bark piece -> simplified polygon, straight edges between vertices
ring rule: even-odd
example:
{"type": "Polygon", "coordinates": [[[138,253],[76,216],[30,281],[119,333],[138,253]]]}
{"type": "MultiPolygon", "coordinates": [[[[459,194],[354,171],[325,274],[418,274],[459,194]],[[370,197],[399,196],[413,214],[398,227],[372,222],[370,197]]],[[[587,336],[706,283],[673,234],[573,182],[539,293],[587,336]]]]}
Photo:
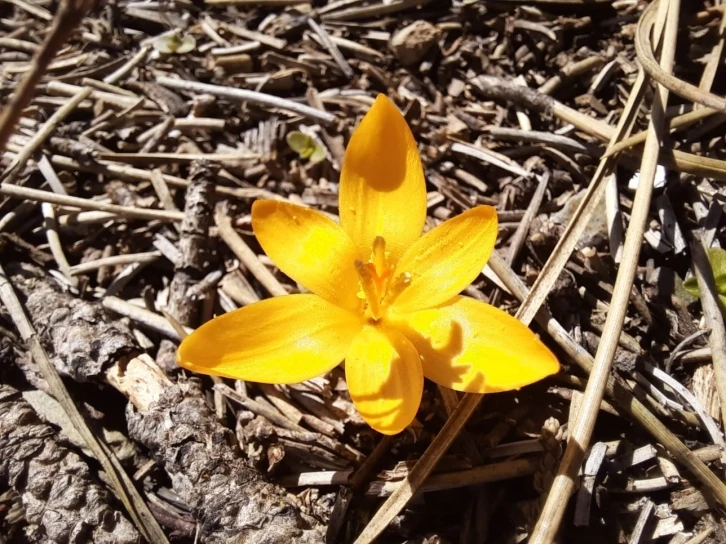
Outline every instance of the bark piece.
{"type": "Polygon", "coordinates": [[[130,330],[117,320],[111,320],[100,305],[86,302],[71,296],[59,293],[55,287],[41,276],[36,268],[25,264],[18,267],[8,266],[8,271],[13,277],[13,285],[17,287],[24,297],[24,302],[32,321],[58,372],[79,382],[85,382],[103,375],[106,370],[127,354],[138,350],[130,330]]]}
{"type": "Polygon", "coordinates": [[[231,431],[218,424],[212,412],[194,385],[190,382],[165,388],[156,402],[143,414],[129,405],[127,417],[131,437],[148,447],[169,475],[176,493],[190,506],[202,525],[202,541],[209,543],[233,542],[237,544],[266,543],[315,543],[324,541],[323,532],[314,520],[305,520],[279,487],[264,481],[259,473],[236,455],[231,431]]]}
{"type": "Polygon", "coordinates": [[[397,59],[405,66],[411,66],[421,61],[437,40],[438,36],[438,31],[435,26],[428,22],[423,20],[418,20],[407,26],[396,33],[391,39],[390,46],[397,59]]]}
{"type": "Polygon", "coordinates": [[[109,505],[110,496],[92,475],[88,466],[81,457],[55,440],[55,429],[41,421],[19,392],[8,386],[0,385],[0,479],[15,489],[21,496],[28,525],[25,530],[28,542],[58,543],[77,542],[93,542],[99,544],[139,544],[141,539],[133,526],[120,511],[109,505]]]}
{"type": "Polygon", "coordinates": [[[57,368],[67,368],[69,364],[64,352],[70,341],[79,364],[69,375],[82,382],[92,378],[107,379],[131,400],[127,415],[130,437],[145,446],[169,475],[175,492],[192,508],[195,516],[201,523],[201,540],[207,543],[298,543],[305,544],[324,542],[324,530],[314,519],[305,517],[300,508],[289,499],[285,490],[264,480],[258,471],[241,459],[230,430],[221,425],[207,405],[200,390],[190,382],[173,383],[147,355],[131,357],[120,355],[141,353],[124,323],[112,319],[98,303],[79,300],[57,288],[38,268],[26,266],[12,269],[12,283],[33,303],[25,306],[57,368]],[[60,313],[71,316],[67,323],[55,323],[66,328],[66,337],[46,325],[60,313]],[[101,367],[107,369],[103,376],[97,376],[99,365],[85,364],[90,352],[106,355],[101,367]],[[96,344],[100,336],[116,348],[117,358],[109,356],[114,352],[96,344]],[[93,316],[93,321],[77,320],[73,316],[93,316]],[[37,293],[44,301],[42,305],[35,299],[37,293]]]}
{"type": "Polygon", "coordinates": [[[708,414],[716,420],[720,418],[720,401],[716,387],[713,365],[704,365],[696,368],[693,374],[691,388],[694,394],[704,407],[708,414]]]}
{"type": "Polygon", "coordinates": [[[200,281],[209,267],[210,243],[207,232],[213,221],[213,212],[215,190],[214,179],[217,168],[212,169],[205,161],[198,161],[192,164],[191,182],[186,194],[185,215],[182,225],[179,245],[180,255],[170,287],[170,296],[169,311],[181,324],[194,327],[198,325],[200,301],[198,297],[191,296],[190,289],[200,281]]]}

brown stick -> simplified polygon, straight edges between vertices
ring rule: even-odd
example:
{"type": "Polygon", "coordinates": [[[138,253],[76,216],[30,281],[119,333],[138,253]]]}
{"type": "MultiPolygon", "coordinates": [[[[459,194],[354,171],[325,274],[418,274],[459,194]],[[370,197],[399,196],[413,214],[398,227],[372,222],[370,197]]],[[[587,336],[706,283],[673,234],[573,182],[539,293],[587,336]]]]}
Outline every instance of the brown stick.
{"type": "Polygon", "coordinates": [[[711,329],[709,340],[709,346],[712,352],[713,368],[716,379],[716,388],[721,405],[721,418],[722,422],[726,421],[726,334],[722,309],[719,303],[712,270],[707,257],[702,237],[698,233],[694,233],[694,239],[691,244],[695,272],[699,287],[701,303],[707,327],[711,329]]]}
{"type": "Polygon", "coordinates": [[[175,493],[191,508],[201,527],[200,541],[217,544],[232,542],[292,542],[310,544],[323,542],[322,527],[315,522],[305,518],[298,507],[287,500],[285,490],[269,483],[241,457],[229,430],[220,424],[208,406],[199,387],[192,382],[172,383],[149,356],[132,356],[142,351],[135,343],[130,332],[120,320],[111,318],[99,304],[80,300],[58,290],[39,269],[24,266],[22,272],[11,276],[14,284],[26,297],[26,308],[33,322],[40,324],[43,342],[52,348],[52,364],[62,372],[78,381],[107,380],[127,397],[131,403],[127,415],[130,436],[145,446],[169,476],[175,493]],[[97,353],[97,346],[104,348],[97,353]]]}
{"type": "Polygon", "coordinates": [[[96,5],[96,0],[62,0],[52,26],[41,47],[34,56],[32,69],[27,72],[18,86],[11,101],[0,113],[0,151],[4,150],[7,142],[22,112],[29,102],[36,87],[55,54],[60,50],[62,45],[81,20],[96,5]]]}
{"type": "Polygon", "coordinates": [[[198,300],[190,296],[189,289],[198,283],[208,270],[210,254],[208,232],[213,220],[215,186],[213,181],[214,175],[205,161],[193,163],[191,171],[191,183],[187,191],[185,209],[179,244],[180,257],[176,265],[170,288],[169,312],[183,325],[194,327],[198,325],[200,305],[198,300]]]}

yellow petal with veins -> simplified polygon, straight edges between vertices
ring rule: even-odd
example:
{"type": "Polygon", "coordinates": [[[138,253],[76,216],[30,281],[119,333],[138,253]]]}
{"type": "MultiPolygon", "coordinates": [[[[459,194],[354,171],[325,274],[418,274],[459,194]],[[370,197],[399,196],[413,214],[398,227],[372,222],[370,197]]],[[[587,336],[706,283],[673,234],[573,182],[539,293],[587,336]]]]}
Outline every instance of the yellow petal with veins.
{"type": "Polygon", "coordinates": [[[366,326],[354,340],[347,355],[345,366],[346,379],[351,397],[357,409],[366,422],[374,429],[384,434],[396,434],[405,429],[413,420],[420,405],[423,389],[423,373],[417,352],[410,342],[399,332],[370,326],[366,326]]]}
{"type": "Polygon", "coordinates": [[[267,299],[223,315],[201,326],[182,342],[177,353],[177,362],[181,366],[195,372],[264,383],[297,383],[327,373],[343,360],[353,339],[361,331],[362,324],[359,317],[330,303],[315,295],[301,294],[267,299]]]}
{"type": "Polygon", "coordinates": [[[398,262],[394,276],[404,273],[410,274],[410,285],[399,294],[393,306],[395,312],[405,313],[438,305],[458,294],[476,278],[484,267],[495,245],[498,225],[496,210],[490,206],[478,206],[450,219],[428,232],[411,245],[398,262]]]}
{"type": "Polygon", "coordinates": [[[346,151],[341,173],[339,210],[342,226],[350,236],[358,249],[358,258],[366,263],[370,258],[372,246],[376,236],[384,237],[391,262],[395,262],[422,231],[426,215],[426,190],[424,176],[415,140],[405,120],[393,103],[383,95],[379,95],[371,108],[353,134],[346,151]]]}
{"type": "Polygon", "coordinates": [[[281,271],[314,293],[335,304],[354,311],[362,303],[356,295],[359,289],[357,274],[354,265],[356,258],[355,248],[350,238],[340,226],[323,214],[308,208],[276,200],[259,200],[252,205],[252,228],[263,249],[281,271]]]}
{"type": "Polygon", "coordinates": [[[457,297],[452,301],[437,307],[401,316],[392,324],[412,342],[421,357],[424,375],[436,383],[456,390],[480,394],[518,389],[558,372],[559,364],[555,356],[537,337],[529,328],[510,315],[492,306],[467,297],[457,297]]]}

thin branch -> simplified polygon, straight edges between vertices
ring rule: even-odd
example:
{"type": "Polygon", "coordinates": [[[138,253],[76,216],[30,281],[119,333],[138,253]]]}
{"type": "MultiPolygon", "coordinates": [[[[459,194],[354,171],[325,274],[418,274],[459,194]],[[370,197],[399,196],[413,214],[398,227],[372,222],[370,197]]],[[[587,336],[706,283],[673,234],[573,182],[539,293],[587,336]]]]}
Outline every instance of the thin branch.
{"type": "Polygon", "coordinates": [[[265,266],[239,235],[232,225],[229,217],[219,206],[215,213],[215,221],[219,230],[219,235],[237,257],[271,295],[276,296],[287,295],[288,293],[282,285],[275,277],[265,266]]]}
{"type": "MultiPolygon", "coordinates": [[[[609,376],[620,334],[625,318],[645,232],[664,125],[664,111],[668,97],[668,90],[660,86],[652,104],[647,138],[644,146],[640,182],[637,189],[630,222],[625,241],[622,261],[618,273],[604,329],[586,389],[582,408],[570,433],[568,445],[549,495],[530,539],[530,544],[548,544],[554,541],[586,450],[590,441],[609,376]]],[[[667,10],[667,20],[664,33],[661,63],[664,69],[672,70],[676,46],[680,0],[660,0],[657,5],[663,10],[667,10]]],[[[642,19],[638,31],[642,31],[642,19]]]]}
{"type": "Polygon", "coordinates": [[[202,83],[161,76],[155,81],[160,85],[178,90],[200,93],[206,93],[231,100],[241,101],[288,111],[309,118],[326,125],[332,123],[337,119],[334,114],[328,113],[294,101],[255,91],[202,83]]]}
{"type": "Polygon", "coordinates": [[[110,204],[82,198],[57,194],[52,192],[5,184],[0,186],[0,194],[40,202],[44,202],[81,209],[94,210],[113,213],[119,216],[128,218],[156,220],[171,222],[183,220],[184,214],[180,212],[146,209],[110,204]]]}
{"type": "Polygon", "coordinates": [[[27,72],[18,86],[10,102],[0,113],[0,151],[4,150],[6,144],[15,126],[23,111],[29,102],[36,87],[51,61],[71,33],[81,20],[96,4],[96,0],[62,0],[52,25],[41,47],[37,51],[32,62],[32,68],[27,72]]]}

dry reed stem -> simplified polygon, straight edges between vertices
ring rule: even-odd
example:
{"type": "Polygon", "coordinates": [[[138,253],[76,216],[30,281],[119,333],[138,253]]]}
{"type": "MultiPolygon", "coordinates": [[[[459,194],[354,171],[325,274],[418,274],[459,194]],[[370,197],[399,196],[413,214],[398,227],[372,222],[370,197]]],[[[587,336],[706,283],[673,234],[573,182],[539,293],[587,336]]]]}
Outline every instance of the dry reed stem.
{"type": "Polygon", "coordinates": [[[102,298],[101,303],[106,309],[117,314],[128,318],[141,327],[150,329],[174,341],[179,342],[187,333],[191,333],[193,329],[186,327],[179,332],[167,318],[163,316],[114,296],[109,295],[102,298]]]}
{"type": "Polygon", "coordinates": [[[711,526],[706,529],[693,537],[683,544],[701,544],[707,540],[711,535],[714,531],[714,526],[711,526]]]}
{"type": "MultiPolygon", "coordinates": [[[[726,182],[726,161],[701,156],[665,147],[661,150],[659,160],[662,165],[681,172],[706,177],[712,177],[726,182]]],[[[554,101],[552,105],[552,113],[560,119],[575,126],[593,136],[603,141],[610,141],[615,129],[607,123],[588,116],[561,103],[554,101]]],[[[631,159],[641,156],[641,151],[629,149],[626,156],[631,159]]]]}
{"type": "Polygon", "coordinates": [[[56,263],[59,269],[71,285],[76,285],[76,279],[72,277],[70,270],[70,266],[65,254],[58,232],[58,227],[55,210],[51,204],[43,203],[41,206],[41,212],[44,218],[44,226],[49,247],[56,263]]]}
{"type": "Polygon", "coordinates": [[[70,267],[68,270],[70,276],[75,276],[98,270],[103,267],[110,266],[114,266],[146,262],[152,262],[161,257],[161,253],[157,251],[117,255],[84,262],[70,267]]]}
{"type": "Polygon", "coordinates": [[[706,254],[707,247],[699,233],[694,233],[694,239],[691,244],[694,267],[699,289],[702,308],[707,327],[711,330],[709,338],[709,345],[711,349],[716,385],[721,407],[722,422],[726,427],[726,332],[722,310],[719,300],[711,267],[706,254]]]}
{"type": "Polygon", "coordinates": [[[215,221],[219,231],[219,235],[237,257],[250,272],[272,296],[279,296],[288,294],[283,286],[259,259],[239,235],[233,227],[229,218],[222,207],[218,207],[215,213],[215,221]]]}
{"type": "Polygon", "coordinates": [[[104,203],[82,198],[58,194],[47,191],[12,185],[5,184],[0,186],[0,194],[8,196],[40,202],[44,202],[81,209],[94,210],[113,213],[121,217],[136,219],[158,220],[168,222],[181,221],[185,215],[181,212],[137,208],[104,203]]]}
{"type": "MultiPolygon", "coordinates": [[[[136,168],[119,164],[95,162],[80,162],[65,156],[52,153],[49,157],[51,164],[59,168],[73,172],[89,172],[131,181],[152,181],[152,171],[136,168]]],[[[239,199],[256,198],[266,198],[280,200],[287,200],[286,198],[264,189],[253,187],[228,187],[219,185],[216,190],[218,194],[239,199]]],[[[163,181],[174,188],[186,188],[191,184],[186,179],[167,174],[161,174],[163,181]]],[[[14,152],[20,152],[22,148],[9,143],[8,148],[14,152]]]]}
{"type": "MultiPolygon", "coordinates": [[[[611,366],[626,313],[647,221],[664,124],[664,112],[668,97],[668,90],[660,86],[654,98],[640,172],[640,180],[636,193],[630,222],[625,241],[622,260],[617,276],[604,329],[586,389],[582,408],[570,433],[567,448],[553,485],[539,519],[530,539],[530,544],[548,544],[554,541],[560,525],[580,467],[589,444],[610,373],[611,366]]],[[[680,0],[658,0],[659,13],[667,13],[663,41],[661,64],[665,70],[672,70],[675,54],[680,0]]],[[[646,11],[638,26],[638,32],[643,32],[643,23],[650,12],[646,11]]]]}
{"type": "Polygon", "coordinates": [[[656,14],[654,9],[646,9],[641,20],[641,27],[643,31],[635,34],[635,48],[639,60],[651,77],[667,90],[696,104],[702,105],[726,113],[726,98],[719,96],[688,83],[673,76],[670,69],[657,62],[655,58],[653,45],[650,41],[650,31],[655,23],[656,14]]]}
{"type": "Polygon", "coordinates": [[[710,91],[714,81],[722,56],[726,39],[726,11],[723,11],[718,31],[719,40],[710,53],[699,83],[699,88],[705,92],[710,91]]]}
{"type": "MultiPolygon", "coordinates": [[[[3,175],[6,179],[5,183],[13,183],[22,170],[24,165],[51,135],[65,118],[73,112],[81,102],[90,97],[94,89],[90,85],[82,88],[72,96],[69,101],[57,110],[44,124],[33,137],[20,151],[3,175]]],[[[145,47],[111,74],[104,78],[103,83],[111,84],[119,81],[145,59],[151,47],[145,47]]]]}
{"type": "Polygon", "coordinates": [[[0,151],[4,150],[6,144],[13,130],[23,111],[29,102],[36,87],[54,56],[80,21],[95,6],[96,0],[62,0],[57,13],[53,20],[53,24],[42,45],[36,52],[33,58],[31,69],[26,73],[16,89],[12,99],[0,113],[0,151]]]}
{"type": "Polygon", "coordinates": [[[280,109],[298,114],[322,124],[329,125],[337,119],[334,114],[319,110],[306,105],[272,95],[260,92],[217,85],[201,83],[163,76],[159,76],[156,81],[160,85],[173,89],[189,92],[205,93],[231,100],[253,103],[262,106],[280,109]]]}
{"type": "Polygon", "coordinates": [[[465,423],[474,412],[484,395],[466,394],[459,403],[455,411],[448,420],[423,455],[410,471],[405,480],[396,484],[390,496],[372,518],[356,540],[354,544],[368,544],[373,542],[388,525],[401,511],[416,492],[420,490],[435,467],[437,463],[460,433],[465,423]]]}
{"type": "Polygon", "coordinates": [[[327,13],[321,17],[325,21],[350,21],[367,18],[374,18],[399,12],[408,9],[426,5],[433,0],[394,0],[389,2],[379,2],[375,4],[359,7],[352,7],[331,13],[327,13]]]}
{"type": "MultiPolygon", "coordinates": [[[[655,440],[664,446],[679,463],[698,478],[711,495],[723,504],[726,504],[726,485],[704,464],[703,459],[689,449],[639,400],[634,396],[630,389],[617,382],[611,375],[606,382],[606,395],[616,401],[618,410],[630,417],[652,435],[655,440]]],[[[537,314],[536,319],[539,324],[570,358],[588,374],[592,371],[594,359],[580,344],[576,343],[566,330],[550,315],[546,308],[542,308],[537,314]]],[[[492,269],[511,292],[522,302],[522,306],[527,306],[530,300],[528,290],[524,283],[495,252],[489,262],[492,269]]],[[[722,454],[719,449],[716,459],[722,454]]],[[[574,381],[574,375],[568,378],[574,381]]]]}
{"type": "Polygon", "coordinates": [[[538,185],[529,203],[525,214],[512,237],[506,259],[509,264],[513,264],[525,242],[531,226],[531,222],[539,211],[541,205],[547,189],[550,175],[547,171],[538,179],[538,185]]]}
{"type": "MultiPolygon", "coordinates": [[[[566,229],[536,280],[527,299],[531,302],[524,307],[522,317],[524,322],[531,321],[552,289],[556,281],[570,257],[587,225],[595,211],[604,193],[607,176],[614,168],[616,164],[616,158],[603,158],[600,162],[586,193],[566,229]]],[[[631,90],[629,98],[617,127],[612,135],[609,147],[614,145],[631,131],[645,88],[645,77],[643,72],[639,71],[638,76],[631,90]]]]}
{"type": "MultiPolygon", "coordinates": [[[[723,119],[726,118],[726,114],[722,113],[710,108],[701,108],[678,116],[671,119],[668,124],[669,132],[674,132],[685,129],[702,120],[711,117],[723,119]]],[[[645,140],[647,135],[647,131],[642,131],[608,148],[604,153],[603,158],[615,155],[627,149],[642,144],[645,140]]]]}

